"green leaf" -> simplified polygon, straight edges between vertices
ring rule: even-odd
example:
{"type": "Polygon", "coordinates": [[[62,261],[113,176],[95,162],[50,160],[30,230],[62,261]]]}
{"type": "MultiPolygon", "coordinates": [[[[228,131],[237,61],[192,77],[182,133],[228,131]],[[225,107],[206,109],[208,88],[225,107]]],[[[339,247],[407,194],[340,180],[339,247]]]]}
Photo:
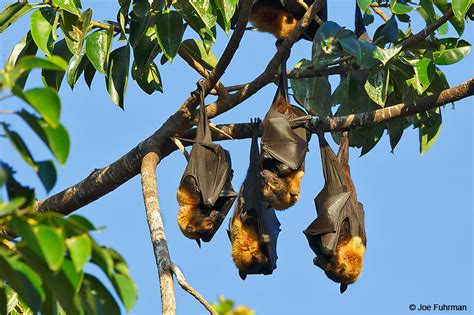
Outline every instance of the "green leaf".
{"type": "Polygon", "coordinates": [[[9,165],[5,163],[0,161],[0,168],[6,176],[6,180],[5,184],[7,192],[8,199],[11,200],[21,197],[25,197],[25,202],[18,207],[20,208],[24,208],[29,206],[33,204],[35,200],[35,195],[34,190],[26,186],[22,186],[14,177],[15,172],[9,165]]]}
{"type": "Polygon", "coordinates": [[[95,69],[105,75],[107,74],[107,69],[109,60],[109,56],[112,43],[113,35],[113,31],[101,30],[103,31],[97,31],[89,35],[86,40],[86,54],[90,62],[91,62],[95,69]]]}
{"type": "Polygon", "coordinates": [[[376,47],[376,48],[373,53],[374,58],[378,59],[379,60],[385,65],[391,59],[401,51],[402,47],[400,44],[399,46],[395,46],[391,48],[387,49],[379,48],[381,47],[376,47]]]}
{"type": "MultiPolygon", "coordinates": [[[[57,91],[59,91],[61,85],[65,74],[65,70],[49,70],[43,69],[42,74],[43,82],[48,86],[55,89],[57,91]]],[[[64,39],[62,39],[54,44],[53,55],[55,56],[59,56],[68,62],[71,58],[74,55],[70,52],[64,39]]],[[[65,67],[67,69],[67,63],[65,67]]]]}
{"type": "Polygon", "coordinates": [[[91,231],[96,230],[96,227],[88,220],[84,217],[77,215],[71,215],[67,217],[68,222],[70,222],[86,230],[91,231]]]}
{"type": "Polygon", "coordinates": [[[172,3],[176,10],[182,15],[185,20],[199,35],[203,41],[207,51],[209,50],[216,37],[216,31],[215,26],[217,19],[210,0],[178,0],[172,3]]]}
{"type": "Polygon", "coordinates": [[[343,38],[338,42],[340,43],[343,50],[356,58],[358,63],[360,64],[362,59],[362,55],[360,43],[356,38],[350,37],[345,37],[347,38],[343,38]]]}
{"type": "Polygon", "coordinates": [[[29,70],[35,68],[39,68],[43,69],[50,70],[66,71],[68,64],[64,59],[59,56],[52,56],[45,58],[38,58],[34,56],[26,56],[21,58],[17,64],[17,67],[21,68],[24,70],[29,70]]]}
{"type": "Polygon", "coordinates": [[[20,135],[16,132],[10,129],[7,124],[3,123],[2,124],[5,134],[5,135],[10,141],[16,150],[27,164],[36,169],[36,165],[33,158],[31,153],[26,144],[20,135]]]}
{"type": "Polygon", "coordinates": [[[65,39],[70,51],[75,55],[83,54],[82,50],[84,41],[87,34],[91,26],[90,24],[92,16],[92,12],[89,8],[79,16],[65,11],[61,11],[60,25],[65,37],[65,39]]]}
{"type": "Polygon", "coordinates": [[[66,71],[66,78],[68,83],[72,90],[74,87],[77,81],[89,62],[88,57],[83,54],[79,54],[81,55],[74,55],[71,59],[68,67],[66,71]]]}
{"type": "Polygon", "coordinates": [[[104,273],[111,279],[112,276],[114,271],[114,263],[112,258],[107,248],[102,246],[100,246],[94,243],[92,247],[92,255],[91,262],[92,262],[101,268],[104,273]]]}
{"type": "Polygon", "coordinates": [[[82,270],[85,264],[87,263],[92,252],[92,243],[89,235],[85,234],[81,234],[81,235],[69,238],[66,240],[66,244],[73,263],[75,267],[78,272],[82,270]]]}
{"type": "Polygon", "coordinates": [[[6,280],[9,285],[14,289],[35,312],[39,311],[42,302],[45,298],[45,294],[42,288],[42,283],[40,277],[26,264],[20,261],[18,256],[10,256],[6,249],[0,248],[0,274],[1,278],[6,280]]]}
{"type": "Polygon", "coordinates": [[[455,16],[459,19],[464,19],[464,16],[468,11],[470,7],[473,3],[472,4],[472,0],[452,0],[452,8],[455,16]]]}
{"type": "Polygon", "coordinates": [[[395,15],[392,15],[390,19],[386,23],[381,25],[375,32],[373,37],[375,45],[382,47],[386,44],[389,43],[397,43],[398,39],[398,26],[397,21],[395,15]]]}
{"type": "Polygon", "coordinates": [[[197,61],[203,65],[206,69],[211,70],[217,65],[217,59],[212,51],[207,51],[202,41],[195,39],[188,39],[183,41],[181,45],[181,49],[182,49],[197,61]]]}
{"type": "Polygon", "coordinates": [[[402,117],[403,118],[399,118],[391,120],[386,123],[386,128],[389,136],[392,153],[393,153],[395,148],[399,142],[403,134],[405,128],[408,127],[409,123],[407,122],[406,118],[402,117]]]}
{"type": "Polygon", "coordinates": [[[76,15],[79,15],[80,13],[80,12],[77,7],[75,1],[71,0],[54,0],[51,2],[57,6],[58,6],[62,9],[76,15]]]}
{"type": "Polygon", "coordinates": [[[357,3],[362,12],[366,12],[369,6],[372,2],[372,0],[357,0],[357,3]]]}
{"type": "Polygon", "coordinates": [[[229,33],[231,25],[231,20],[235,13],[238,2],[237,0],[213,0],[213,6],[218,9],[217,10],[217,22],[227,34],[229,33]]]}
{"type": "Polygon", "coordinates": [[[23,110],[17,113],[30,127],[46,145],[60,164],[64,165],[67,159],[69,153],[70,147],[70,141],[69,136],[66,130],[63,125],[59,124],[56,128],[51,127],[46,121],[31,114],[24,110],[23,110]]]}
{"type": "Polygon", "coordinates": [[[441,130],[442,124],[441,112],[439,107],[435,109],[427,111],[427,115],[421,118],[421,125],[419,128],[420,152],[423,156],[431,147],[435,142],[441,130]]]}
{"type": "Polygon", "coordinates": [[[49,56],[52,54],[54,41],[52,32],[54,27],[55,14],[56,14],[55,10],[51,8],[44,8],[35,11],[31,16],[31,32],[33,39],[38,47],[42,51],[49,56]]]}
{"type": "Polygon", "coordinates": [[[382,137],[385,127],[382,123],[373,127],[363,131],[366,140],[361,150],[361,155],[359,156],[362,156],[366,154],[372,150],[380,140],[382,137]]]}
{"type": "Polygon", "coordinates": [[[161,77],[157,65],[153,62],[148,66],[144,66],[139,69],[135,62],[134,62],[132,66],[132,79],[136,80],[141,89],[150,95],[156,91],[163,92],[161,77]]]}
{"type": "Polygon", "coordinates": [[[384,108],[387,99],[389,82],[389,72],[388,68],[384,67],[379,67],[381,68],[376,68],[371,71],[365,84],[364,87],[368,95],[374,102],[384,108]]]}
{"type": "Polygon", "coordinates": [[[128,312],[132,309],[136,302],[137,296],[137,290],[135,284],[131,278],[126,275],[122,274],[115,274],[112,279],[112,282],[116,291],[118,295],[122,301],[125,307],[128,312]]]}
{"type": "Polygon", "coordinates": [[[435,75],[435,66],[431,59],[425,58],[420,59],[408,60],[408,63],[412,65],[414,70],[414,77],[406,81],[408,85],[411,85],[418,93],[420,95],[429,87],[435,75]]]}
{"type": "Polygon", "coordinates": [[[33,227],[33,231],[41,250],[42,254],[48,266],[52,271],[56,271],[62,266],[64,259],[65,249],[65,245],[61,235],[53,228],[49,226],[41,224],[33,227]]]}
{"type": "Polygon", "coordinates": [[[185,28],[183,24],[181,15],[175,11],[169,11],[158,14],[155,20],[155,25],[157,38],[162,51],[167,57],[171,62],[176,55],[177,55],[185,28]]]}
{"type": "Polygon", "coordinates": [[[4,10],[0,14],[0,34],[4,31],[12,24],[21,17],[35,7],[26,2],[16,2],[6,6],[4,10]]]}
{"type": "Polygon", "coordinates": [[[460,61],[469,53],[471,49],[471,45],[466,41],[461,39],[455,38],[446,38],[439,40],[440,46],[440,50],[433,52],[433,59],[436,64],[441,65],[448,65],[453,64],[460,61]]]}
{"type": "Polygon", "coordinates": [[[14,94],[21,98],[26,102],[39,113],[50,126],[54,128],[59,125],[59,119],[60,115],[61,105],[59,97],[54,89],[50,88],[35,88],[21,92],[18,90],[13,90],[14,94]]]}
{"type": "MultiPolygon", "coordinates": [[[[453,26],[460,37],[463,34],[464,30],[464,19],[462,18],[460,19],[455,16],[448,21],[453,25],[453,26]]],[[[449,4],[447,0],[433,0],[433,2],[440,11],[444,14],[449,10],[452,8],[451,3],[450,2],[449,4]]]]}
{"type": "MultiPolygon", "coordinates": [[[[315,115],[319,117],[326,117],[330,115],[331,111],[331,86],[327,78],[328,77],[316,77],[318,78],[291,79],[291,85],[294,97],[300,105],[304,107],[311,115],[315,115]]],[[[306,67],[311,65],[311,61],[303,59],[295,65],[295,69],[306,67]]]]}
{"type": "Polygon", "coordinates": [[[87,63],[87,64],[84,70],[84,79],[90,90],[91,88],[93,79],[96,73],[96,70],[92,64],[93,63],[87,63]]]}
{"type": "Polygon", "coordinates": [[[57,180],[57,174],[56,169],[53,162],[51,160],[47,160],[45,161],[36,161],[37,169],[38,167],[37,173],[43,185],[47,192],[50,192],[51,190],[54,186],[57,180]]]}
{"type": "Polygon", "coordinates": [[[92,305],[89,307],[95,311],[88,311],[92,314],[107,315],[113,315],[121,313],[120,309],[111,293],[107,289],[102,283],[102,282],[95,277],[89,274],[85,274],[84,279],[84,284],[81,290],[81,296],[83,301],[88,301],[87,305],[92,305]]]}
{"type": "Polygon", "coordinates": [[[390,0],[390,7],[393,13],[396,14],[406,14],[412,11],[414,9],[410,6],[403,3],[406,1],[394,0],[390,0]]]}
{"type": "Polygon", "coordinates": [[[8,59],[7,63],[10,67],[14,67],[17,63],[20,60],[25,56],[35,56],[37,51],[37,47],[33,40],[30,30],[13,49],[8,59]]]}
{"type": "Polygon", "coordinates": [[[340,45],[338,45],[338,36],[345,30],[340,26],[334,22],[329,21],[320,26],[317,31],[313,40],[312,53],[312,61],[314,65],[318,68],[322,68],[327,67],[327,64],[333,62],[342,56],[342,50],[340,49],[340,45]]]}
{"type": "Polygon", "coordinates": [[[129,44],[121,47],[114,50],[110,55],[110,62],[108,71],[108,75],[106,79],[108,93],[114,103],[118,106],[123,109],[124,103],[124,98],[128,81],[129,66],[130,56],[130,49],[129,44]]]}

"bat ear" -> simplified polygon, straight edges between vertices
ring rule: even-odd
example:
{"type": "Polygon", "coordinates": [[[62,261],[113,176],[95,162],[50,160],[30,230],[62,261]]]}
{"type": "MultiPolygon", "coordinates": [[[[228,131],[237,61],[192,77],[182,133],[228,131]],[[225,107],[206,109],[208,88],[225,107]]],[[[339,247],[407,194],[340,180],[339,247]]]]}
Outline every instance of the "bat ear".
{"type": "Polygon", "coordinates": [[[196,242],[200,249],[201,247],[201,240],[199,238],[194,240],[196,241],[196,242]]]}
{"type": "Polygon", "coordinates": [[[241,271],[239,271],[239,275],[242,280],[245,280],[247,276],[247,274],[241,271]]]}
{"type": "Polygon", "coordinates": [[[231,235],[229,229],[226,229],[227,235],[230,241],[232,242],[231,235]]]}
{"type": "Polygon", "coordinates": [[[347,284],[341,284],[340,287],[340,293],[342,294],[347,290],[348,286],[347,284]]]}

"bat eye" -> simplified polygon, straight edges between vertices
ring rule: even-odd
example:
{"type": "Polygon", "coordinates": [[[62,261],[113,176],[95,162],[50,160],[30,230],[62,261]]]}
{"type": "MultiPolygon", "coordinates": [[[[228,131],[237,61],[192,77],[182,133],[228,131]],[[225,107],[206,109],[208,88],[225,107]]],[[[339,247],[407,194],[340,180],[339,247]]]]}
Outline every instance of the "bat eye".
{"type": "Polygon", "coordinates": [[[286,17],[286,22],[289,24],[293,23],[294,18],[292,17],[294,16],[288,15],[286,17]]]}

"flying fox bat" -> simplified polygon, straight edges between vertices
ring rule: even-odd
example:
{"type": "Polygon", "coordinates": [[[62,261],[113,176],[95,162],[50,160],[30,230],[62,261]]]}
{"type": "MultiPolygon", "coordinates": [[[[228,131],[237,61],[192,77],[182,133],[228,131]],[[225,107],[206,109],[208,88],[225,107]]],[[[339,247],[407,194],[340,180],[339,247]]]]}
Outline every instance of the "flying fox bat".
{"type": "Polygon", "coordinates": [[[232,244],[232,254],[233,260],[239,271],[239,275],[244,281],[248,274],[271,274],[276,267],[276,262],[277,258],[276,247],[278,235],[280,231],[280,223],[277,218],[275,212],[262,198],[262,189],[259,176],[260,170],[260,155],[257,141],[260,121],[257,120],[252,123],[252,138],[250,158],[250,163],[245,180],[242,185],[234,212],[229,224],[229,229],[228,234],[232,244]]]}
{"type": "Polygon", "coordinates": [[[367,241],[365,230],[363,205],[357,199],[354,185],[351,178],[348,162],[348,137],[346,132],[342,137],[337,157],[325,139],[323,133],[318,133],[325,183],[324,187],[315,199],[315,203],[318,216],[308,227],[304,232],[307,238],[309,245],[316,255],[313,262],[324,271],[329,278],[341,284],[340,289],[342,294],[347,288],[348,284],[354,283],[362,272],[362,263],[367,241]]]}
{"type": "Polygon", "coordinates": [[[290,121],[297,120],[302,117],[306,117],[303,112],[289,105],[286,72],[286,59],[282,64],[279,86],[271,106],[262,123],[263,130],[262,135],[262,167],[261,176],[263,188],[263,195],[266,201],[273,207],[278,210],[284,210],[295,204],[299,197],[301,180],[304,174],[304,160],[308,147],[306,139],[306,132],[304,128],[292,129],[290,125],[290,121]]]}
{"type": "Polygon", "coordinates": [[[233,173],[229,152],[217,144],[212,143],[210,130],[202,93],[199,118],[195,139],[186,141],[194,141],[187,166],[181,180],[177,194],[177,199],[179,204],[178,223],[183,234],[190,239],[195,239],[200,246],[200,239],[206,242],[210,241],[224,220],[237,196],[231,184],[233,173]]]}
{"type": "MultiPolygon", "coordinates": [[[[249,20],[254,27],[259,31],[273,34],[277,39],[282,39],[288,36],[293,30],[299,21],[304,16],[309,6],[315,1],[309,0],[257,0],[253,5],[249,20]]],[[[308,28],[303,31],[302,38],[312,41],[319,25],[314,19],[310,24],[308,28]]],[[[325,3],[323,7],[318,13],[318,17],[323,21],[327,21],[327,8],[325,3]]]]}

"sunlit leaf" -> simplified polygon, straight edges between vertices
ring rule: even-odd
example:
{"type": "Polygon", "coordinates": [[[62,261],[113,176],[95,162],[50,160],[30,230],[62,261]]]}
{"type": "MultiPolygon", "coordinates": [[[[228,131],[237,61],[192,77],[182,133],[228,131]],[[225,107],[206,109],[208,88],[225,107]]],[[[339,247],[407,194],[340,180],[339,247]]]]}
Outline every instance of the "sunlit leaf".
{"type": "Polygon", "coordinates": [[[25,14],[29,12],[34,6],[33,6],[26,2],[16,2],[6,6],[4,10],[0,14],[0,34],[4,31],[12,24],[21,17],[25,14]]]}
{"type": "Polygon", "coordinates": [[[69,238],[66,240],[66,244],[71,257],[73,263],[77,271],[81,271],[84,265],[87,263],[92,252],[92,245],[90,237],[86,234],[81,234],[81,235],[69,238]]]}
{"type": "Polygon", "coordinates": [[[86,54],[89,60],[97,71],[101,72],[102,74],[106,74],[109,60],[109,56],[112,43],[113,31],[109,31],[101,30],[102,31],[97,31],[89,35],[86,40],[86,54]]]}
{"type": "Polygon", "coordinates": [[[50,8],[42,8],[42,9],[34,11],[31,17],[31,33],[34,40],[40,50],[44,52],[48,56],[52,54],[53,50],[53,45],[54,41],[52,32],[56,13],[54,9],[50,8]]]}
{"type": "Polygon", "coordinates": [[[206,69],[211,70],[215,67],[217,63],[217,59],[212,51],[207,52],[202,41],[194,39],[187,39],[182,42],[181,47],[183,50],[196,60],[203,65],[206,69]]]}
{"type": "Polygon", "coordinates": [[[468,55],[471,49],[471,45],[467,41],[461,40],[457,38],[446,38],[439,40],[440,46],[440,50],[433,52],[433,59],[436,64],[441,65],[448,65],[456,63],[460,61],[467,55],[468,55]]]}

